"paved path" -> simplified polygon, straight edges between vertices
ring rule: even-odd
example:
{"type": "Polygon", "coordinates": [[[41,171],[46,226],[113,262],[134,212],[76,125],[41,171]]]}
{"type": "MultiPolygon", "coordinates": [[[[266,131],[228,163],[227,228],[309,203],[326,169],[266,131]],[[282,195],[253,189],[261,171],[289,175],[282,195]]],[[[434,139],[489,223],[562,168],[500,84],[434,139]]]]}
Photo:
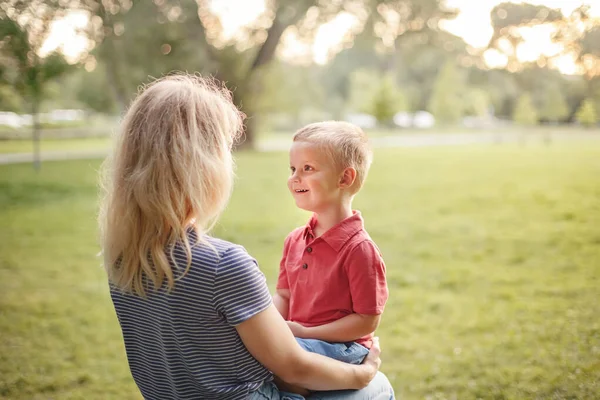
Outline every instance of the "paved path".
{"type": "MultiPolygon", "coordinates": [[[[553,133],[549,136],[537,134],[528,134],[522,135],[513,133],[500,135],[496,133],[436,134],[423,133],[425,134],[402,134],[379,137],[375,137],[371,139],[373,147],[411,147],[444,146],[503,143],[542,143],[549,139],[553,142],[593,141],[600,144],[600,133],[553,133]]],[[[42,152],[42,161],[78,159],[93,159],[106,157],[109,149],[99,149],[97,150],[67,151],[50,151],[42,152]]],[[[289,137],[262,142],[257,145],[258,151],[287,151],[291,145],[289,137]]],[[[28,163],[33,161],[33,153],[14,153],[0,154],[0,164],[28,163]]]]}

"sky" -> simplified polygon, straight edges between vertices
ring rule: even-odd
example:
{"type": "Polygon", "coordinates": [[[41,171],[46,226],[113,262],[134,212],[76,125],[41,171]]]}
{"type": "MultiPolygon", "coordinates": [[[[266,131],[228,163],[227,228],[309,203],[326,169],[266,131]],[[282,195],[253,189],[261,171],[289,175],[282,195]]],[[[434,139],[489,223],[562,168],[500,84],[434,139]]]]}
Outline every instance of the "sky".
{"type": "MultiPolygon", "coordinates": [[[[316,62],[322,64],[328,61],[331,51],[339,47],[345,34],[359,22],[351,14],[342,13],[332,21],[321,26],[317,33],[313,44],[304,44],[296,39],[293,32],[285,32],[279,51],[283,59],[311,58],[316,62]]],[[[490,21],[490,11],[504,0],[446,0],[448,5],[459,10],[459,14],[455,20],[445,22],[443,28],[454,34],[463,38],[465,42],[475,48],[481,48],[486,46],[493,33],[490,21]]],[[[73,60],[88,48],[89,44],[85,38],[75,32],[87,24],[87,16],[83,13],[74,12],[61,21],[54,21],[51,34],[41,52],[49,51],[62,45],[64,53],[73,60]]],[[[264,0],[219,0],[213,2],[211,8],[221,19],[225,37],[234,37],[239,27],[250,23],[265,11],[264,0]]],[[[521,33],[525,40],[516,51],[520,60],[525,61],[536,60],[540,54],[553,55],[561,51],[560,45],[552,43],[550,37],[553,27],[548,24],[530,28],[522,28],[521,33]]],[[[593,14],[600,17],[600,0],[530,0],[526,2],[560,9],[566,16],[582,4],[591,5],[593,14]]],[[[557,66],[562,73],[571,74],[577,72],[574,60],[567,55],[558,59],[557,66]]],[[[503,67],[506,62],[505,56],[497,52],[487,51],[484,58],[490,67],[503,67]]],[[[518,3],[522,1],[512,1],[518,3]]]]}

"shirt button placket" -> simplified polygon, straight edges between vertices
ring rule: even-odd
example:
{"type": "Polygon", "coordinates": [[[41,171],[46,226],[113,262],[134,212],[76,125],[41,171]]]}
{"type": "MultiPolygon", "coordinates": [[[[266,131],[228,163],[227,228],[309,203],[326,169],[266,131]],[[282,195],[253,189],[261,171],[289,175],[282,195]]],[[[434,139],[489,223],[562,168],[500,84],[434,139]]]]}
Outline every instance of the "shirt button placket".
{"type": "MultiPolygon", "coordinates": [[[[310,254],[313,250],[312,247],[307,247],[306,250],[306,252],[310,254]]],[[[302,266],[302,268],[306,270],[307,268],[308,270],[308,264],[306,263],[305,262],[302,266]]]]}

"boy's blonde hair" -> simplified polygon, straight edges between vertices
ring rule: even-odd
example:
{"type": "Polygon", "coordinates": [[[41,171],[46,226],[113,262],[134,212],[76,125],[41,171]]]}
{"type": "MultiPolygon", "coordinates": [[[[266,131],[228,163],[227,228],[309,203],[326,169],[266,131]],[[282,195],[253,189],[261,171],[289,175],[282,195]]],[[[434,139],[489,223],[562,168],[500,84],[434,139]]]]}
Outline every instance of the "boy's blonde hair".
{"type": "Polygon", "coordinates": [[[100,210],[99,221],[104,262],[111,283],[122,290],[144,296],[151,283],[156,290],[166,279],[169,290],[173,288],[175,279],[169,260],[175,265],[173,254],[175,243],[182,243],[187,254],[187,265],[182,274],[186,274],[191,265],[191,244],[186,231],[191,228],[195,230],[198,238],[211,229],[228,202],[233,184],[234,164],[231,152],[233,143],[242,133],[244,115],[234,106],[230,92],[215,81],[195,75],[179,74],[158,79],[142,89],[128,110],[116,136],[113,152],[104,163],[101,184],[103,191],[100,210]]]}
{"type": "Polygon", "coordinates": [[[346,168],[351,167],[355,169],[357,173],[355,181],[350,188],[350,193],[355,194],[360,190],[366,179],[372,160],[372,152],[368,142],[368,138],[361,128],[351,123],[340,121],[324,121],[307,125],[296,132],[293,137],[293,142],[302,142],[311,143],[319,146],[328,153],[337,168],[341,171],[346,168]]]}

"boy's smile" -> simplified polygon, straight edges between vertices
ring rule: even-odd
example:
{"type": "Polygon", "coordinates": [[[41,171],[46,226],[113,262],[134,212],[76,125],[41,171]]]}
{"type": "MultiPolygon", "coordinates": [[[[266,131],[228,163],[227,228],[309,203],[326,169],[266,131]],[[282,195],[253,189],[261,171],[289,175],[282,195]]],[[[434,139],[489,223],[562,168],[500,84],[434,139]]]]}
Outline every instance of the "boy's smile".
{"type": "Polygon", "coordinates": [[[304,142],[294,142],[290,150],[290,168],[291,174],[288,180],[288,187],[295,200],[296,204],[299,208],[317,213],[325,212],[333,206],[337,208],[342,200],[342,192],[339,187],[340,175],[336,169],[333,162],[321,148],[315,144],[304,142]]]}

